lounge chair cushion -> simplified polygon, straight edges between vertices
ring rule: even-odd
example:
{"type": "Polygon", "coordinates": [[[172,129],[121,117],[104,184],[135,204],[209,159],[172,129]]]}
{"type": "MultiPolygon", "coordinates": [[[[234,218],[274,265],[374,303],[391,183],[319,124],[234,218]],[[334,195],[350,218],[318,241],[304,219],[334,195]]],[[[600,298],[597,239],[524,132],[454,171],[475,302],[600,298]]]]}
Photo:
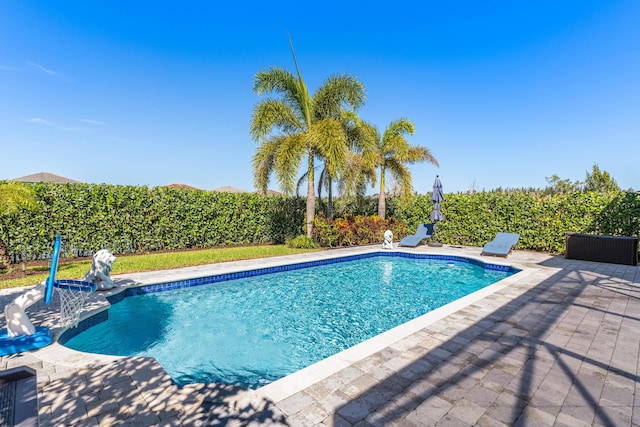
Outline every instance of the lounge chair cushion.
{"type": "Polygon", "coordinates": [[[516,246],[519,239],[519,234],[511,233],[499,232],[493,240],[489,242],[484,246],[482,251],[482,255],[486,255],[501,256],[507,257],[511,250],[516,246]]]}
{"type": "Polygon", "coordinates": [[[434,232],[434,224],[419,224],[417,231],[414,235],[404,237],[399,243],[399,246],[407,246],[414,247],[418,245],[423,239],[430,239],[434,232]]]}

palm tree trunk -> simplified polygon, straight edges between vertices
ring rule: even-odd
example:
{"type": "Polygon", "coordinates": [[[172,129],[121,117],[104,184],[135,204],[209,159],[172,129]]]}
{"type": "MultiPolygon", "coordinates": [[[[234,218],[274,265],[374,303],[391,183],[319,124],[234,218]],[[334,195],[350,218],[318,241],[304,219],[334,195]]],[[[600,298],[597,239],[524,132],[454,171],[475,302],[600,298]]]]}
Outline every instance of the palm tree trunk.
{"type": "Polygon", "coordinates": [[[333,214],[332,193],[332,178],[329,174],[328,181],[328,198],[327,215],[329,219],[333,219],[333,214]]]}
{"type": "Polygon", "coordinates": [[[380,186],[378,206],[378,215],[381,219],[385,219],[386,210],[385,197],[385,180],[384,182],[385,174],[385,170],[383,164],[381,167],[380,186]]]}
{"type": "Polygon", "coordinates": [[[306,234],[308,238],[312,239],[313,223],[315,212],[315,205],[314,182],[314,154],[311,149],[308,156],[308,172],[307,176],[308,184],[307,192],[306,211],[306,234]]]}

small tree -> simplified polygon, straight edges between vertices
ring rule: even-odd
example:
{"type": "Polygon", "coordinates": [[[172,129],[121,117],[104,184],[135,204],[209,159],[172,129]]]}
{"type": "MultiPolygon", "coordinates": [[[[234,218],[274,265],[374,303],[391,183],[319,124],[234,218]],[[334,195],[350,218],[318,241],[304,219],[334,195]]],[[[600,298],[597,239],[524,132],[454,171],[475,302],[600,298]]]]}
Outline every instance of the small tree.
{"type": "Polygon", "coordinates": [[[603,193],[620,191],[620,188],[615,180],[612,178],[608,172],[600,170],[597,164],[594,164],[591,173],[587,172],[583,188],[583,191],[588,192],[601,192],[603,193]]]}
{"type": "Polygon", "coordinates": [[[545,177],[545,179],[549,185],[549,186],[544,189],[544,192],[548,194],[566,194],[574,192],[579,191],[582,185],[579,181],[572,182],[568,179],[562,179],[555,173],[552,177],[545,177]]]}
{"type": "Polygon", "coordinates": [[[29,186],[18,182],[0,182],[0,270],[7,269],[11,269],[11,261],[7,250],[8,232],[12,217],[21,209],[26,209],[33,210],[37,207],[34,190],[29,186]]]}

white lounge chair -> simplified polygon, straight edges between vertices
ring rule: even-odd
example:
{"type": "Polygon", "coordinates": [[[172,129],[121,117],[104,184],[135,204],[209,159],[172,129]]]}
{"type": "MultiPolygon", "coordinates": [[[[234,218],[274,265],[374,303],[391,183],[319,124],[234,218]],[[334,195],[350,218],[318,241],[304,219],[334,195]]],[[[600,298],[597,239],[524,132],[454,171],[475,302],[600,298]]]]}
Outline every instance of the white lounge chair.
{"type": "Polygon", "coordinates": [[[493,240],[489,242],[483,247],[481,255],[502,256],[506,258],[511,251],[515,248],[519,239],[519,234],[511,233],[499,232],[493,240]]]}

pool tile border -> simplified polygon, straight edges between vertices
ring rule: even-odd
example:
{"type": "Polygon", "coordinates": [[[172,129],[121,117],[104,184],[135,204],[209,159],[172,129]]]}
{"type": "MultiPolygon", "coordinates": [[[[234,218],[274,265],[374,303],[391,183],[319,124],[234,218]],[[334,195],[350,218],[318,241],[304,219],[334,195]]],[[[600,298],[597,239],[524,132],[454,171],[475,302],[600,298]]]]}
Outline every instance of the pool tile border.
{"type": "Polygon", "coordinates": [[[377,251],[368,253],[344,256],[282,265],[220,274],[155,284],[130,287],[123,292],[107,298],[111,305],[127,297],[146,294],[163,292],[191,287],[259,276],[320,266],[376,257],[397,257],[460,262],[473,264],[489,270],[514,274],[521,270],[508,265],[503,265],[488,263],[476,259],[459,256],[432,254],[411,253],[398,251],[390,252],[377,251]]]}
{"type": "Polygon", "coordinates": [[[59,344],[63,345],[71,339],[81,333],[87,330],[96,325],[108,320],[108,309],[104,309],[96,312],[91,313],[85,318],[79,321],[77,327],[73,328],[69,328],[65,330],[58,336],[57,341],[59,344]]]}

